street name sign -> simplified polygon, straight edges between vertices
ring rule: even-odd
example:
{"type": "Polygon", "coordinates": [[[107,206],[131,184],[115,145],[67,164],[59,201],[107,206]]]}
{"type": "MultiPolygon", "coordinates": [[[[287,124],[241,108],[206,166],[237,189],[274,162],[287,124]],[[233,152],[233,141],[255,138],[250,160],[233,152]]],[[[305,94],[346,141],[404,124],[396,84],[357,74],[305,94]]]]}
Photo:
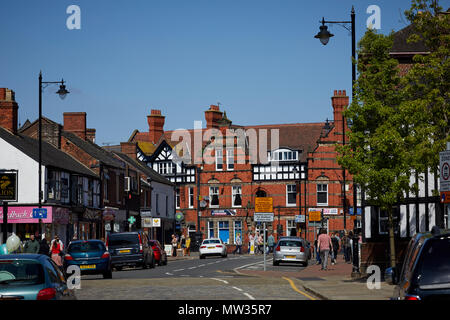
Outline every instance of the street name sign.
{"type": "Polygon", "coordinates": [[[306,222],[305,215],[296,215],[295,218],[295,223],[304,223],[306,222]]]}
{"type": "Polygon", "coordinates": [[[255,213],[268,213],[273,212],[273,198],[269,197],[256,197],[255,200],[255,213]]]}
{"type": "Polygon", "coordinates": [[[274,214],[270,212],[263,212],[265,213],[259,212],[255,212],[254,215],[254,221],[257,222],[273,222],[274,218],[274,214]]]}

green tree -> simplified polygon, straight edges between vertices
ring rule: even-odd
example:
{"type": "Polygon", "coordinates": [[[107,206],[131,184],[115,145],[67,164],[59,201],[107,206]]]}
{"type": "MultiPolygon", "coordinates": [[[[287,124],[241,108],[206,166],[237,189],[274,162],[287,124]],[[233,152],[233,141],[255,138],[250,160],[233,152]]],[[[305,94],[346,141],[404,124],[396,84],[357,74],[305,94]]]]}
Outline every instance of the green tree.
{"type": "Polygon", "coordinates": [[[395,266],[395,250],[393,220],[393,208],[409,187],[408,162],[410,156],[409,151],[408,128],[404,126],[401,108],[403,97],[401,86],[401,79],[398,67],[398,61],[390,57],[389,53],[393,43],[393,34],[386,36],[369,29],[358,44],[358,56],[357,67],[359,76],[355,84],[355,94],[352,102],[345,112],[345,117],[352,120],[352,129],[347,134],[350,142],[344,146],[337,146],[339,164],[347,169],[353,176],[354,182],[364,187],[365,192],[371,203],[387,211],[389,219],[390,257],[391,266],[395,266]]]}
{"type": "Polygon", "coordinates": [[[404,13],[414,27],[414,34],[407,40],[411,42],[422,41],[430,53],[423,55],[417,55],[413,58],[414,64],[402,80],[407,99],[403,103],[402,107],[405,117],[405,121],[410,127],[414,148],[413,167],[420,172],[424,172],[429,168],[437,169],[439,165],[439,152],[445,150],[446,142],[450,141],[449,137],[450,131],[450,81],[450,15],[443,12],[437,1],[423,0],[413,0],[411,8],[404,13]]]}

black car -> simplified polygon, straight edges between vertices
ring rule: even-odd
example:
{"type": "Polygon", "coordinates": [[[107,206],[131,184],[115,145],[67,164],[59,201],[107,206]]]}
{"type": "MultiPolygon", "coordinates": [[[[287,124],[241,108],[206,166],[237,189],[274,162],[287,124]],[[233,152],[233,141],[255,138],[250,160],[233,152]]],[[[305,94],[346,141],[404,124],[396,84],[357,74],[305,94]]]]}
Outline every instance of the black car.
{"type": "Polygon", "coordinates": [[[112,267],[119,271],[121,270],[123,266],[130,266],[141,267],[145,269],[149,267],[154,269],[155,265],[155,260],[154,253],[150,244],[149,243],[147,235],[139,230],[135,232],[126,232],[109,234],[106,241],[106,245],[107,249],[111,255],[111,263],[112,267]]]}
{"type": "Polygon", "coordinates": [[[446,300],[450,301],[450,230],[440,230],[435,227],[432,232],[417,234],[410,242],[408,246],[403,264],[398,268],[388,268],[385,273],[385,278],[388,283],[396,285],[392,299],[399,300],[446,300]]]}

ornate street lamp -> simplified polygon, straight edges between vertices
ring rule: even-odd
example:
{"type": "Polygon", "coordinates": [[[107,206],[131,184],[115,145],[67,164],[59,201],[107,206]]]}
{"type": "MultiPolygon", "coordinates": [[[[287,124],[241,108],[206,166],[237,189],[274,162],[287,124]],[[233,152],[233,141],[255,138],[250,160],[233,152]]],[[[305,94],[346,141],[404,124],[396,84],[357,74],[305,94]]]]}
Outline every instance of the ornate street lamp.
{"type": "MultiPolygon", "coordinates": [[[[60,89],[56,92],[60,97],[61,99],[65,99],[66,95],[70,92],[66,90],[65,84],[64,86],[65,81],[62,79],[61,81],[49,82],[42,81],[42,71],[40,71],[39,78],[39,137],[39,187],[38,206],[40,210],[42,207],[43,192],[42,191],[42,159],[42,95],[43,89],[45,89],[48,85],[53,84],[60,84],[60,89]]],[[[42,219],[39,219],[39,234],[42,234],[42,219]]]]}

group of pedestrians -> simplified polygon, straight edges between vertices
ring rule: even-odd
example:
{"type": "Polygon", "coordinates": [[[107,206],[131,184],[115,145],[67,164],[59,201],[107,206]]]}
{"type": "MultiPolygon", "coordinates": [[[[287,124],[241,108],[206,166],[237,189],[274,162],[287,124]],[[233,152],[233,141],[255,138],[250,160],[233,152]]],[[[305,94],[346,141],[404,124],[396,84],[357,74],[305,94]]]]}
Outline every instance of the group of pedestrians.
{"type": "Polygon", "coordinates": [[[172,256],[176,257],[177,255],[177,251],[178,249],[182,249],[182,255],[185,256],[190,256],[191,239],[189,235],[190,234],[183,234],[180,236],[173,234],[172,233],[172,238],[171,242],[172,248],[172,256]]]}
{"type": "Polygon", "coordinates": [[[54,238],[49,244],[47,236],[42,236],[42,238],[39,242],[34,234],[31,234],[29,240],[24,241],[16,252],[21,253],[41,254],[49,256],[59,267],[63,267],[64,245],[57,234],[54,238]]]}
{"type": "Polygon", "coordinates": [[[331,236],[327,234],[326,229],[320,229],[318,237],[314,244],[315,249],[316,261],[316,265],[322,265],[321,270],[328,270],[328,263],[331,259],[331,265],[335,265],[337,262],[337,256],[340,250],[343,252],[343,258],[345,262],[349,264],[352,263],[353,257],[353,243],[354,235],[352,230],[348,232],[345,230],[341,239],[338,232],[332,233],[331,236]]]}
{"type": "MultiPolygon", "coordinates": [[[[250,254],[251,250],[252,242],[254,246],[254,254],[264,254],[264,238],[262,234],[256,233],[254,236],[251,232],[248,237],[247,253],[250,254]]],[[[235,244],[236,246],[233,254],[239,253],[237,254],[242,254],[243,239],[240,233],[236,233],[235,244]]],[[[272,253],[275,244],[275,240],[273,234],[269,234],[266,240],[266,253],[272,253]]]]}

